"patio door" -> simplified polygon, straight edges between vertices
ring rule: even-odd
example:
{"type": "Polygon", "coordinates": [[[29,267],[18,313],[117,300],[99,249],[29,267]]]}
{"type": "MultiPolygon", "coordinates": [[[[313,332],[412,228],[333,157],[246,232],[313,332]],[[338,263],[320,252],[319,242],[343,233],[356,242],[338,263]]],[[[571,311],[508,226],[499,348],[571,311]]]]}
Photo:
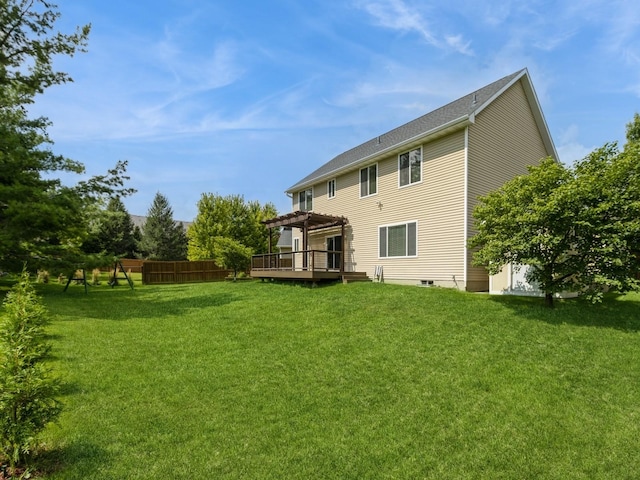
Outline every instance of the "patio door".
{"type": "Polygon", "coordinates": [[[341,266],[341,260],[343,247],[342,236],[338,235],[339,236],[327,237],[326,241],[328,254],[327,259],[327,268],[331,270],[340,270],[341,266]]]}

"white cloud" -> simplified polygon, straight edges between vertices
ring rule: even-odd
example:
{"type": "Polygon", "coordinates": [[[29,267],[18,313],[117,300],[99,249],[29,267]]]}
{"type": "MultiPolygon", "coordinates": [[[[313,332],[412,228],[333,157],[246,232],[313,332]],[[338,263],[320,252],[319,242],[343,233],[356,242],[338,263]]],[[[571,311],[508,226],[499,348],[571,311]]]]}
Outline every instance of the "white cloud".
{"type": "Polygon", "coordinates": [[[560,161],[568,165],[572,164],[576,161],[584,158],[596,148],[592,146],[590,147],[584,145],[579,142],[579,126],[572,124],[560,134],[560,139],[557,148],[560,161]]]}
{"type": "Polygon", "coordinates": [[[364,3],[362,6],[367,12],[377,20],[380,25],[386,28],[408,32],[418,32],[429,44],[440,47],[440,43],[428,29],[428,25],[419,12],[410,10],[402,0],[382,0],[364,3]]]}
{"type": "Polygon", "coordinates": [[[429,23],[419,10],[410,7],[402,0],[375,0],[358,2],[358,6],[375,18],[380,26],[390,29],[408,33],[411,32],[416,33],[422,37],[428,44],[440,49],[450,48],[459,53],[470,56],[472,52],[469,48],[470,42],[465,42],[461,34],[451,35],[445,35],[442,39],[431,30],[429,23]]]}
{"type": "Polygon", "coordinates": [[[553,51],[559,47],[564,44],[576,34],[576,30],[567,30],[565,31],[555,32],[552,34],[548,34],[534,40],[533,45],[537,48],[544,51],[549,52],[553,51]]]}
{"type": "Polygon", "coordinates": [[[470,56],[474,54],[473,50],[470,48],[471,42],[469,41],[464,41],[462,35],[446,35],[445,38],[447,44],[455,50],[462,54],[470,56]]]}

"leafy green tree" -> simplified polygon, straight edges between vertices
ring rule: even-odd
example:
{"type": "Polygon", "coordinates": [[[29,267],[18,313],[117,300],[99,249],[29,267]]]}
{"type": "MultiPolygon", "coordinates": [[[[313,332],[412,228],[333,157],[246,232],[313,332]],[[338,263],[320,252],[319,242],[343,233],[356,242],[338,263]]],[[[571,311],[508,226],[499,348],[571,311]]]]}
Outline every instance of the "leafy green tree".
{"type": "Polygon", "coordinates": [[[634,115],[634,119],[626,125],[626,132],[627,144],[629,145],[640,142],[640,114],[636,113],[634,115]]]}
{"type": "Polygon", "coordinates": [[[29,118],[26,107],[50,86],[65,83],[71,80],[66,73],[55,71],[52,62],[56,55],[72,55],[85,49],[90,26],[86,25],[70,35],[54,32],[54,26],[60,15],[55,6],[44,0],[8,0],[0,2],[0,265],[5,269],[17,271],[26,259],[32,264],[63,263],[69,265],[84,259],[80,246],[86,234],[88,206],[100,198],[116,193],[127,194],[132,190],[122,188],[125,179],[126,162],[120,162],[105,175],[95,177],[72,186],[66,186],[52,176],[55,172],[84,173],[83,164],[53,153],[50,147],[52,143],[46,132],[51,123],[45,118],[29,118]]]}
{"type": "Polygon", "coordinates": [[[135,258],[137,247],[137,243],[135,237],[135,228],[130,215],[121,199],[116,196],[110,199],[106,209],[97,213],[90,236],[83,244],[83,250],[88,253],[104,253],[110,256],[129,258],[135,258]]]}
{"type": "Polygon", "coordinates": [[[234,281],[236,281],[238,272],[246,270],[250,266],[253,253],[251,249],[232,239],[225,237],[218,237],[215,242],[214,247],[214,260],[217,265],[224,268],[233,270],[234,274],[234,281]]]}
{"type": "Polygon", "coordinates": [[[140,248],[146,258],[153,260],[185,260],[187,251],[187,240],[183,225],[182,223],[177,223],[173,218],[173,211],[166,197],[158,192],[155,196],[152,205],[147,214],[147,218],[144,226],[142,230],[142,238],[140,244],[140,248]]]}
{"type": "Polygon", "coordinates": [[[50,346],[46,341],[44,326],[47,320],[47,314],[29,281],[29,275],[24,270],[19,281],[8,294],[4,302],[5,313],[0,318],[0,405],[0,455],[3,461],[8,461],[10,474],[14,473],[16,467],[25,467],[37,443],[37,436],[50,422],[54,421],[61,411],[61,405],[56,399],[59,389],[59,380],[55,379],[43,363],[50,351],[50,346]]]}
{"type": "Polygon", "coordinates": [[[549,157],[538,166],[529,167],[529,174],[518,177],[480,199],[473,213],[476,223],[477,234],[470,239],[469,246],[478,249],[474,255],[474,264],[486,266],[490,274],[498,273],[505,264],[529,265],[528,278],[538,283],[544,293],[547,305],[553,306],[553,294],[571,290],[598,300],[606,288],[624,292],[640,289],[640,283],[637,278],[640,231],[640,160],[638,144],[628,144],[624,151],[620,152],[615,144],[608,144],[596,150],[572,168],[565,167],[549,157]]]}
{"type": "MultiPolygon", "coordinates": [[[[198,203],[198,213],[194,222],[187,231],[189,243],[188,248],[188,256],[190,260],[214,259],[215,244],[218,238],[222,237],[231,239],[249,248],[254,252],[267,252],[269,231],[260,221],[275,217],[277,213],[275,206],[270,203],[262,205],[257,201],[246,201],[242,195],[231,195],[224,197],[217,194],[203,194],[198,203]]],[[[277,242],[277,238],[272,241],[277,242]]]]}

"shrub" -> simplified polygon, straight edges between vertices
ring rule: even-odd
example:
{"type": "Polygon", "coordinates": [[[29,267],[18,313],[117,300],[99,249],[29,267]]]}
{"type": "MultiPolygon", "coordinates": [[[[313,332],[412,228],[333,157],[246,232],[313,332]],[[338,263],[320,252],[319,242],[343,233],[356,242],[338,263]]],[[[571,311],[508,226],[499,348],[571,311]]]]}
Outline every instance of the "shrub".
{"type": "Polygon", "coordinates": [[[74,274],[74,278],[77,285],[81,285],[84,284],[84,280],[85,276],[84,277],[84,272],[82,269],[78,269],[74,274]]]}
{"type": "Polygon", "coordinates": [[[45,341],[44,327],[47,320],[47,313],[29,281],[29,274],[24,270],[19,281],[7,295],[4,301],[5,312],[0,319],[0,392],[0,454],[9,465],[9,474],[15,473],[17,467],[26,467],[34,449],[37,444],[37,435],[58,416],[61,410],[61,405],[55,397],[59,390],[59,381],[50,376],[50,372],[43,363],[51,348],[45,341]]]}
{"type": "Polygon", "coordinates": [[[35,280],[39,283],[49,283],[49,281],[50,275],[48,271],[44,270],[38,270],[37,273],[37,280],[35,280]]]}
{"type": "Polygon", "coordinates": [[[92,270],[92,285],[99,285],[100,283],[100,279],[101,273],[100,269],[97,268],[92,270]]]}

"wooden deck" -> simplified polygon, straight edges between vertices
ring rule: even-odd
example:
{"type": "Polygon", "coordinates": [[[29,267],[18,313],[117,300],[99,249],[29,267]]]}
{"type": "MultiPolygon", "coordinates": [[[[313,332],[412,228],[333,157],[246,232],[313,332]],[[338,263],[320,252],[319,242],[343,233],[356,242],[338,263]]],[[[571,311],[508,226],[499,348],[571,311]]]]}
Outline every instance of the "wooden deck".
{"type": "Polygon", "coordinates": [[[341,251],[308,250],[290,253],[256,255],[252,257],[250,276],[254,278],[292,280],[315,282],[326,280],[341,280],[345,274],[342,270],[341,251]]]}
{"type": "Polygon", "coordinates": [[[338,271],[293,271],[259,270],[257,271],[252,269],[250,273],[251,278],[272,279],[293,280],[304,281],[309,281],[314,282],[326,280],[340,280],[344,274],[338,271]]]}

